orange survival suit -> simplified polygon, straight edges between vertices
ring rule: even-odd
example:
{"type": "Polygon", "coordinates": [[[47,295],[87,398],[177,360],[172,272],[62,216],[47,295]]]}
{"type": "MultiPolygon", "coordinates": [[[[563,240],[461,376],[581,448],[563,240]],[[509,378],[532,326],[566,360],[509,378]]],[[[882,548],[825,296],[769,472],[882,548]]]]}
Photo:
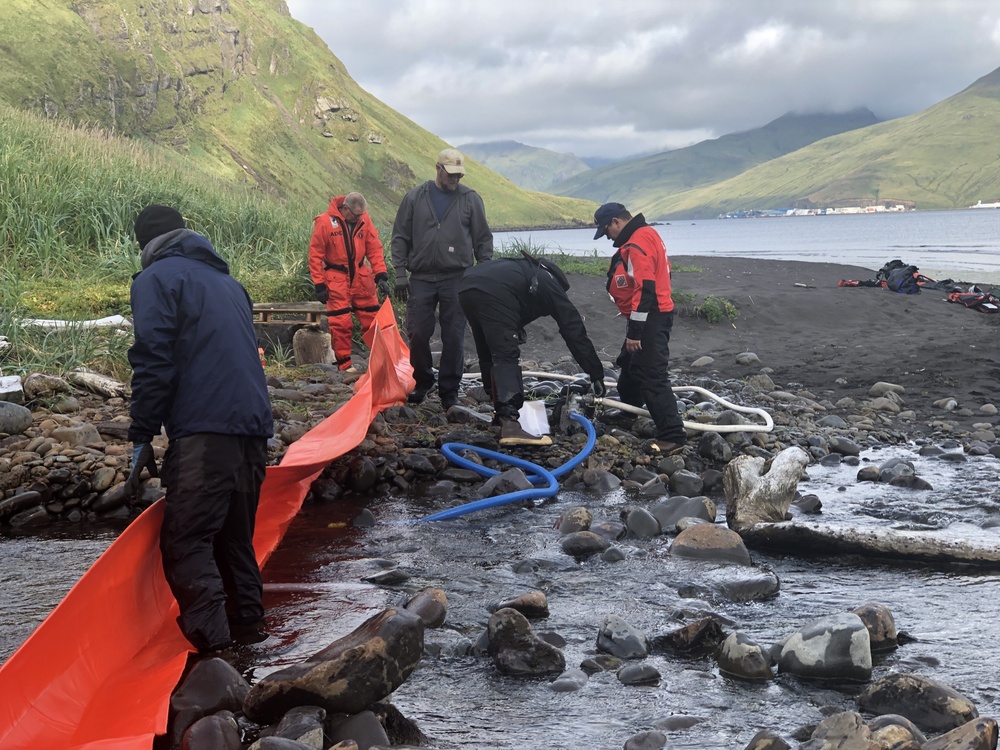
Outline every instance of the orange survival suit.
{"type": "Polygon", "coordinates": [[[332,199],[327,212],[315,217],[309,252],[309,268],[311,279],[318,289],[324,284],[327,292],[326,306],[336,366],[343,371],[351,367],[352,337],[353,323],[351,317],[352,312],[357,316],[364,333],[369,329],[379,308],[376,292],[376,283],[387,281],[388,277],[382,245],[377,230],[366,210],[353,225],[349,225],[341,212],[345,197],[339,196],[332,199]]]}

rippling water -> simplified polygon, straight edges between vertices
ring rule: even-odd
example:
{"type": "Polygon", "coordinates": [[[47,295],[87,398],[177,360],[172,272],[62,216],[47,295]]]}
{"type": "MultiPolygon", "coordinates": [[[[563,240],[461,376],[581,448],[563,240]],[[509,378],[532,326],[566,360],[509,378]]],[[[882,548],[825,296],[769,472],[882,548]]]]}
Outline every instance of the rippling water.
{"type": "Polygon", "coordinates": [[[71,527],[40,536],[32,535],[6,537],[0,536],[0,660],[5,660],[23,642],[114,539],[118,532],[112,528],[81,528],[71,527]]]}
{"type": "MultiPolygon", "coordinates": [[[[1000,210],[976,209],[972,210],[750,219],[675,221],[657,226],[671,256],[728,256],[839,263],[877,269],[889,260],[897,258],[918,266],[922,272],[934,278],[1000,283],[1000,210]]],[[[516,239],[546,246],[548,251],[609,256],[615,251],[607,239],[593,240],[593,229],[495,233],[495,243],[500,248],[516,239]]]]}
{"type": "MultiPolygon", "coordinates": [[[[448,593],[449,613],[445,627],[425,634],[431,652],[453,653],[477,639],[486,626],[489,604],[536,588],[546,592],[551,616],[533,626],[565,637],[567,666],[574,667],[592,653],[602,618],[615,613],[653,637],[680,626],[671,613],[692,603],[677,596],[677,583],[686,577],[667,556],[668,538],[621,542],[629,555],[622,563],[576,562],[562,554],[553,522],[568,506],[588,505],[597,517],[617,518],[623,507],[643,502],[618,490],[606,496],[566,492],[539,507],[507,506],[438,524],[395,523],[447,507],[451,498],[436,494],[374,499],[370,506],[382,523],[368,530],[344,526],[361,507],[343,503],[305,505],[265,570],[268,619],[275,636],[267,642],[257,677],[314,653],[385,607],[397,605],[422,588],[439,585],[448,593]],[[400,586],[382,588],[363,583],[362,578],[395,563],[412,576],[400,586]],[[531,558],[540,564],[534,573],[513,573],[515,562],[531,558]]],[[[672,716],[688,717],[689,728],[667,731],[670,748],[742,748],[760,728],[774,728],[787,737],[799,726],[822,719],[824,708],[855,709],[855,687],[814,685],[784,675],[767,684],[744,683],[721,676],[712,659],[654,655],[649,660],[664,676],[658,687],[625,687],[611,674],[596,674],[580,692],[550,692],[546,681],[501,677],[486,658],[428,655],[391,700],[442,748],[621,747],[628,737],[672,716]]],[[[989,646],[1000,612],[1000,577],[960,565],[938,570],[926,565],[877,563],[858,558],[800,558],[754,554],[754,562],[775,570],[783,584],[778,598],[754,603],[714,602],[713,608],[766,647],[808,620],[875,601],[890,607],[898,627],[918,640],[876,661],[875,678],[895,669],[922,673],[953,686],[975,701],[982,715],[997,715],[1000,701],[995,679],[1000,660],[989,646]]],[[[916,456],[912,449],[897,447],[863,453],[863,458],[880,463],[893,455],[911,459],[934,490],[918,491],[854,482],[858,467],[810,467],[800,489],[820,496],[824,512],[811,520],[884,528],[936,528],[938,534],[990,534],[997,517],[996,458],[973,458],[961,465],[916,456]]],[[[91,538],[0,538],[0,657],[10,653],[114,536],[102,531],[91,538]]]]}
{"type": "MultiPolygon", "coordinates": [[[[399,604],[422,587],[441,586],[449,593],[449,616],[443,631],[427,631],[427,642],[446,652],[463,638],[474,642],[486,626],[489,604],[535,588],[547,592],[551,617],[534,625],[537,630],[553,630],[566,639],[567,666],[574,667],[594,651],[597,630],[605,616],[615,613],[653,637],[680,626],[671,613],[692,603],[677,596],[677,583],[684,579],[666,554],[668,539],[623,542],[629,557],[616,565],[593,560],[578,565],[561,553],[552,523],[565,508],[583,503],[599,517],[617,518],[624,506],[638,502],[620,491],[604,497],[563,492],[556,501],[531,509],[514,505],[439,524],[382,524],[370,530],[351,529],[344,557],[321,542],[311,545],[309,530],[321,527],[332,508],[311,505],[294,526],[295,542],[279,552],[280,567],[292,570],[301,554],[322,561],[309,578],[315,587],[299,605],[286,601],[279,617],[311,630],[309,647],[292,648],[261,673],[323,646],[385,606],[399,604]],[[405,585],[387,589],[357,587],[357,582],[388,558],[413,576],[405,585]],[[536,573],[515,574],[511,566],[527,557],[542,562],[536,573]]],[[[611,674],[598,674],[578,693],[553,693],[544,681],[499,676],[489,660],[470,656],[426,657],[414,675],[394,695],[392,701],[442,747],[621,747],[628,737],[672,716],[692,717],[693,727],[668,732],[670,748],[741,748],[761,728],[774,728],[787,736],[799,726],[821,720],[823,708],[855,709],[856,686],[814,686],[784,675],[769,684],[750,684],[722,677],[710,657],[686,658],[658,655],[649,658],[664,677],[658,687],[625,687],[611,674]]],[[[1000,659],[982,647],[1000,614],[1000,578],[961,565],[938,571],[927,565],[875,563],[858,558],[798,558],[754,554],[755,563],[775,570],[782,582],[781,594],[773,600],[751,603],[715,602],[714,609],[765,646],[777,641],[808,620],[875,601],[890,607],[898,627],[918,640],[876,661],[875,678],[894,670],[917,671],[952,685],[975,701],[983,715],[997,714],[999,696],[993,685],[1000,659]]],[[[982,491],[995,482],[996,458],[976,458],[959,465],[916,456],[912,451],[896,448],[865,455],[877,463],[897,454],[913,460],[934,490],[918,491],[854,482],[858,467],[811,467],[800,489],[819,495],[825,509],[815,520],[884,528],[923,528],[932,514],[939,534],[980,533],[996,519],[997,499],[982,491]]],[[[378,500],[372,506],[383,522],[400,521],[448,506],[447,499],[378,500]]]]}

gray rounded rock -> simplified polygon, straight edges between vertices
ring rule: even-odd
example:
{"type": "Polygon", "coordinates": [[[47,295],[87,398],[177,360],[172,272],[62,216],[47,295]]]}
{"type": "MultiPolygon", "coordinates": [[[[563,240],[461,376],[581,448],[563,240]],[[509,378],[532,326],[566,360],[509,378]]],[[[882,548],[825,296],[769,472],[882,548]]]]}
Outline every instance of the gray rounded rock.
{"type": "Polygon", "coordinates": [[[10,435],[20,435],[32,425],[32,412],[27,408],[20,405],[4,401],[0,401],[0,433],[6,433],[10,435]]]}
{"type": "Polygon", "coordinates": [[[661,674],[656,668],[646,662],[637,664],[627,664],[620,669],[617,673],[617,678],[622,684],[629,685],[658,685],[661,679],[661,674]]]}
{"type": "Polygon", "coordinates": [[[616,615],[608,615],[600,627],[596,647],[601,651],[623,659],[644,658],[649,654],[649,641],[646,635],[616,615]]]}

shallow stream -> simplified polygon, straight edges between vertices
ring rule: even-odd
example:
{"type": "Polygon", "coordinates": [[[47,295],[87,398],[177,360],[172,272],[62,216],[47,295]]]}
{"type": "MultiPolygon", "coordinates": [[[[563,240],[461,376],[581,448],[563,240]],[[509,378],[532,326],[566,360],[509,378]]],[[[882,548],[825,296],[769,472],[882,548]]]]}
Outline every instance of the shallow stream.
{"type": "MultiPolygon", "coordinates": [[[[587,505],[597,518],[616,519],[624,507],[647,503],[620,490],[606,495],[566,492],[534,508],[511,505],[437,524],[400,523],[450,506],[454,500],[446,490],[404,498],[376,498],[369,504],[381,523],[365,530],[349,526],[360,504],[306,504],[265,569],[268,620],[274,635],[263,645],[257,677],[316,652],[385,607],[401,604],[423,587],[441,587],[448,593],[449,613],[444,629],[426,631],[427,656],[391,701],[441,748],[620,748],[632,733],[662,727],[670,748],[743,748],[758,730],[771,727],[788,739],[799,726],[820,721],[829,709],[855,709],[858,686],[809,684],[783,674],[769,683],[744,683],[721,676],[712,658],[653,655],[649,660],[663,676],[657,687],[626,687],[611,673],[598,673],[579,692],[557,693],[547,687],[548,681],[499,676],[489,659],[464,654],[485,628],[491,603],[537,588],[548,594],[550,617],[532,626],[563,636],[567,666],[574,667],[593,652],[598,628],[605,616],[615,613],[653,638],[681,626],[674,611],[696,611],[699,603],[677,596],[677,583],[685,575],[668,556],[669,538],[620,541],[628,557],[617,564],[595,558],[579,565],[561,551],[553,522],[569,506],[587,505]],[[382,588],[362,579],[394,564],[409,574],[407,582],[382,588]]],[[[991,647],[1000,615],[1000,574],[959,566],[937,569],[924,565],[815,557],[806,559],[753,553],[754,563],[774,570],[782,581],[780,596],[753,603],[711,602],[711,608],[766,647],[809,620],[874,601],[891,608],[898,628],[917,639],[876,661],[875,679],[891,671],[918,672],[951,685],[976,703],[981,715],[1000,715],[999,656],[991,647]]],[[[894,455],[908,458],[935,489],[921,491],[855,482],[858,466],[810,467],[800,490],[820,496],[824,511],[808,520],[876,528],[933,529],[932,534],[993,537],[999,514],[997,460],[988,456],[957,463],[916,456],[915,447],[898,446],[861,456],[878,464],[894,455]]],[[[0,537],[0,659],[11,653],[114,536],[112,531],[98,530],[88,538],[0,537]]]]}

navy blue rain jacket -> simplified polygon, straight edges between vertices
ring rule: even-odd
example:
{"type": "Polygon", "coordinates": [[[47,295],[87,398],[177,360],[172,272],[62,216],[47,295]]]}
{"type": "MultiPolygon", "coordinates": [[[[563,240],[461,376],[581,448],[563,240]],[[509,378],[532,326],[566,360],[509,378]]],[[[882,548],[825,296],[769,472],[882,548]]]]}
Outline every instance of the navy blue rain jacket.
{"type": "Polygon", "coordinates": [[[207,237],[182,228],[153,239],[142,254],[144,270],[135,276],[130,290],[136,341],[127,354],[133,369],[130,440],[136,443],[147,443],[164,426],[170,440],[200,433],[268,437],[274,433],[271,408],[253,324],[252,303],[245,289],[229,275],[228,265],[214,250],[207,237]]]}

